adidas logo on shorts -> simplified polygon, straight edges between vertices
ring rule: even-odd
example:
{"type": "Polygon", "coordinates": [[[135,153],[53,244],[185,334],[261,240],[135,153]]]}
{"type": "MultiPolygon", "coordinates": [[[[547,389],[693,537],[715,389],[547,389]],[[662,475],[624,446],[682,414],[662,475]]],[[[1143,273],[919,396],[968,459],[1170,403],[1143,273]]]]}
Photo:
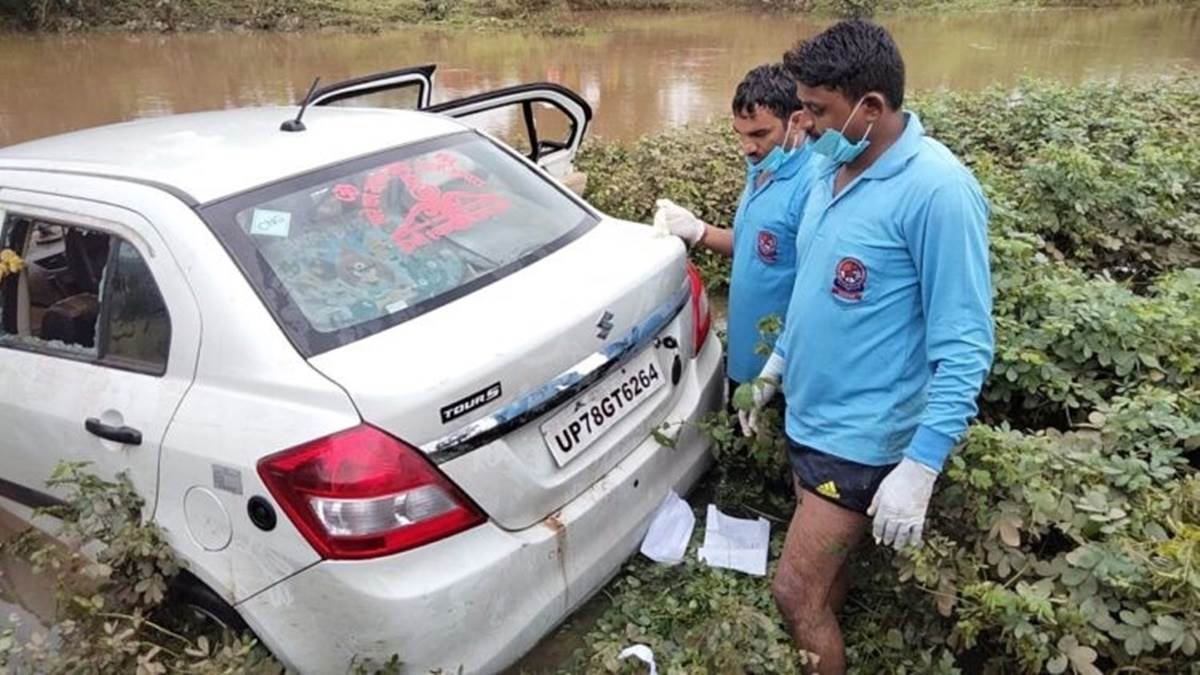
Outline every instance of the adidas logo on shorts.
{"type": "Polygon", "coordinates": [[[816,487],[816,492],[826,497],[833,499],[841,499],[836,484],[832,481],[828,481],[816,487]]]}

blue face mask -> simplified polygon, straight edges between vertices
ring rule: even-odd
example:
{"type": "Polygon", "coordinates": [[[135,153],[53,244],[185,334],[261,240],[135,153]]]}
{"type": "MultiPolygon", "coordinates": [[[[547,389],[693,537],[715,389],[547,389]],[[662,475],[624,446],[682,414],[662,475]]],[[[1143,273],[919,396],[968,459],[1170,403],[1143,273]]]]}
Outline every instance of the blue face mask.
{"type": "Polygon", "coordinates": [[[867,131],[857,143],[851,143],[844,135],[845,128],[857,112],[864,99],[860,99],[849,117],[844,124],[841,131],[835,131],[828,128],[812,145],[812,151],[826,157],[838,165],[843,165],[853,161],[865,151],[870,144],[869,137],[874,124],[869,125],[867,131]]]}
{"type": "Polygon", "coordinates": [[[803,141],[789,148],[785,148],[791,135],[793,121],[789,119],[783,142],[775,147],[757,163],[747,158],[748,175],[750,180],[756,182],[759,175],[766,173],[774,174],[804,145],[803,141]]]}

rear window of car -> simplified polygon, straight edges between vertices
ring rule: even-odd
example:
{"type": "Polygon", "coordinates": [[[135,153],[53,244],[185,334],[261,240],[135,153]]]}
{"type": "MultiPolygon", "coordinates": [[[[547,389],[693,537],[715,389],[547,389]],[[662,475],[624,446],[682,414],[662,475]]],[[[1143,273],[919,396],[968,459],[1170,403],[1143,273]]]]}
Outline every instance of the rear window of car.
{"type": "Polygon", "coordinates": [[[562,190],[481,135],[465,132],[349,161],[214,203],[200,210],[293,342],[308,357],[361,339],[454,300],[527,265],[577,237],[595,223],[595,218],[562,190]]]}

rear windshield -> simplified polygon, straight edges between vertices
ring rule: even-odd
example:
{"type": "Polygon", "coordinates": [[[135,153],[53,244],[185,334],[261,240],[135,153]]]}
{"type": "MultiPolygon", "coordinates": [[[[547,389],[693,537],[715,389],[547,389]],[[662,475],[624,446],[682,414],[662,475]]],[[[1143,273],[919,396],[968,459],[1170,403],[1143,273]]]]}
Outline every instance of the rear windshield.
{"type": "Polygon", "coordinates": [[[216,203],[201,211],[294,343],[308,356],[363,338],[456,299],[533,262],[587,230],[595,218],[555,186],[480,135],[469,131],[347,162],[216,203]]]}

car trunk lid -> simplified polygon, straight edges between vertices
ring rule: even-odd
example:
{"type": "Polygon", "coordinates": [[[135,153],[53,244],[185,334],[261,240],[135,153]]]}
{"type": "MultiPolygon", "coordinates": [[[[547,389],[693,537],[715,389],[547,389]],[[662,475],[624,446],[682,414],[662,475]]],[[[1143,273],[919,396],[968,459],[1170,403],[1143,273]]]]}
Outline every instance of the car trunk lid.
{"type": "Polygon", "coordinates": [[[311,358],[311,364],[346,390],[366,421],[420,448],[503,528],[524,528],[549,515],[598,480],[662,423],[675,398],[670,372],[691,347],[691,313],[683,310],[689,297],[684,252],[676,239],[656,237],[646,226],[605,219],[580,238],[522,270],[395,327],[311,358]],[[599,410],[572,430],[570,411],[594,409],[599,410]],[[609,404],[598,401],[600,385],[618,392],[609,404]],[[590,419],[598,422],[590,434],[584,429],[590,419]],[[619,388],[633,378],[624,395],[619,388]]]}

